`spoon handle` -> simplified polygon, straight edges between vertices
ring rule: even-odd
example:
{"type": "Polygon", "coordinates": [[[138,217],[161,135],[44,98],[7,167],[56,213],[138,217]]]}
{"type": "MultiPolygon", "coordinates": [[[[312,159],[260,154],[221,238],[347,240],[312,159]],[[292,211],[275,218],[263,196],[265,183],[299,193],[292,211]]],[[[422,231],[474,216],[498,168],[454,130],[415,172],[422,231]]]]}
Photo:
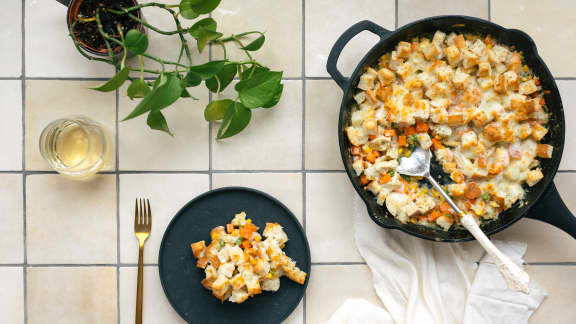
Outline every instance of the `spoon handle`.
{"type": "Polygon", "coordinates": [[[498,261],[499,269],[505,280],[510,288],[528,293],[529,289],[528,284],[530,280],[529,275],[521,268],[513,262],[496,247],[482,231],[472,216],[463,212],[454,202],[451,198],[435,180],[429,173],[426,176],[427,180],[434,186],[457,213],[461,215],[461,223],[476,239],[482,246],[494,259],[498,261]]]}

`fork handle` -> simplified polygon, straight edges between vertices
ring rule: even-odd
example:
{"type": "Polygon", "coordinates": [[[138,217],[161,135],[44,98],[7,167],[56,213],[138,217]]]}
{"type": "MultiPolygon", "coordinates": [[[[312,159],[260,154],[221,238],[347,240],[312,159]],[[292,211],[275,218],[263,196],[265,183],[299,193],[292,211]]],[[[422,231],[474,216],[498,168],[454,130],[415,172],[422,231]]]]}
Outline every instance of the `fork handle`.
{"type": "Polygon", "coordinates": [[[142,324],[142,316],[143,294],[143,257],[144,245],[140,242],[139,247],[138,267],[137,288],[136,309],[135,324],[142,324]]]}

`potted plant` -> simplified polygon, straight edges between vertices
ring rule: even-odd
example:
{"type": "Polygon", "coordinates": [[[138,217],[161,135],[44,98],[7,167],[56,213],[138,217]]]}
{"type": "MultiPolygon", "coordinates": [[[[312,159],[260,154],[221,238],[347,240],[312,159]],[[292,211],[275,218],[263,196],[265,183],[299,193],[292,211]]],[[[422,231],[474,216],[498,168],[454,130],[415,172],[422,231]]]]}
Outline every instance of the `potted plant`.
{"type": "Polygon", "coordinates": [[[183,0],[178,4],[165,4],[153,2],[140,4],[133,0],[71,0],[68,12],[68,23],[70,35],[76,48],[86,59],[104,62],[116,66],[117,74],[94,90],[106,92],[116,90],[126,82],[131,82],[126,92],[130,99],[141,98],[135,109],[122,120],[128,120],[147,113],[147,124],[153,129],[163,131],[172,135],[162,110],[181,98],[193,98],[186,89],[203,84],[212,92],[217,94],[229,86],[235,77],[239,79],[234,88],[237,94],[235,99],[222,99],[213,101],[205,107],[204,115],[207,121],[222,121],[216,139],[222,139],[236,135],[246,127],[251,120],[252,108],[270,108],[276,105],[280,99],[283,89],[281,71],[272,71],[252,58],[251,52],[259,50],[265,42],[265,34],[256,30],[225,36],[217,30],[217,23],[213,18],[201,16],[211,13],[219,4],[221,0],[183,0]],[[174,61],[165,60],[148,53],[148,38],[145,31],[168,35],[178,35],[181,42],[178,59],[174,61]],[[145,7],[151,7],[168,12],[174,18],[174,30],[162,30],[145,22],[141,9],[145,7]],[[208,46],[213,44],[223,47],[224,59],[211,61],[204,64],[193,65],[190,51],[197,50],[201,53],[208,46]],[[246,60],[242,61],[229,60],[226,55],[226,47],[232,43],[241,48],[246,55],[246,60]],[[142,62],[144,57],[160,63],[161,69],[157,70],[147,69],[142,62]],[[138,57],[139,67],[130,67],[125,63],[130,54],[138,57]],[[190,28],[182,28],[181,19],[196,20],[190,28]],[[156,75],[155,81],[148,81],[144,79],[144,72],[156,75]],[[186,38],[187,33],[196,41],[195,49],[186,38]],[[129,74],[133,71],[139,73],[139,77],[134,78],[129,74]]]}

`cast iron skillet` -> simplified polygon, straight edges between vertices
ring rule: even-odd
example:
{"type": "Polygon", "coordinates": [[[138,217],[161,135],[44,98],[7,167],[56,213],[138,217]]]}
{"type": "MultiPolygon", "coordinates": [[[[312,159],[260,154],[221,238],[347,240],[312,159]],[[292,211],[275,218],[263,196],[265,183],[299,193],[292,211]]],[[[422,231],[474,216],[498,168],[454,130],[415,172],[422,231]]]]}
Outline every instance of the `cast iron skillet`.
{"type": "MultiPolygon", "coordinates": [[[[558,227],[576,238],[576,219],[562,201],[553,181],[561,159],[564,144],[565,124],[563,106],[554,78],[538,54],[534,41],[524,32],[514,29],[507,29],[488,21],[468,16],[438,16],[424,19],[406,25],[395,31],[389,31],[370,21],[362,21],[352,26],[341,35],[331,50],[327,63],[327,71],[344,92],[339,118],[338,135],[341,155],[348,175],[355,189],[366,203],[370,217],[379,225],[385,228],[398,229],[410,234],[424,239],[447,242],[455,242],[473,240],[473,236],[465,229],[453,229],[446,231],[409,223],[403,224],[391,215],[385,207],[377,204],[373,194],[363,189],[359,179],[353,171],[350,150],[351,145],[344,133],[344,129],[349,123],[355,90],[364,66],[375,66],[379,57],[392,50],[399,41],[408,41],[417,36],[432,36],[435,31],[481,34],[489,34],[500,43],[512,45],[523,52],[526,62],[540,79],[543,88],[551,92],[544,97],[551,114],[549,123],[550,131],[542,141],[554,146],[552,159],[541,159],[541,166],[544,177],[538,184],[531,188],[527,188],[526,201],[522,206],[518,202],[511,208],[501,213],[498,219],[482,224],[482,230],[489,235],[499,232],[525,216],[543,221],[558,227]],[[369,31],[380,37],[379,41],[361,60],[350,78],[345,77],[337,70],[337,61],[345,45],[354,37],[362,31],[369,31]]],[[[448,179],[442,172],[440,167],[434,163],[431,169],[434,176],[443,184],[448,179]]]]}

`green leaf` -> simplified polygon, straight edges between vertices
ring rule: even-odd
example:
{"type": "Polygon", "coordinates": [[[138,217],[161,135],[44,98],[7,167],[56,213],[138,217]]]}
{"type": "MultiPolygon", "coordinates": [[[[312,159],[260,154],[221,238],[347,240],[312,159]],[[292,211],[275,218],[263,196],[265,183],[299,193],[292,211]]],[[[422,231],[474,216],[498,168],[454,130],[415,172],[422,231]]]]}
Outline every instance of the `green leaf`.
{"type": "Polygon", "coordinates": [[[222,139],[230,137],[235,135],[242,131],[249,123],[251,118],[251,111],[245,107],[239,102],[234,102],[234,104],[230,105],[227,110],[223,118],[223,121],[217,135],[217,139],[222,139]]]}
{"type": "Polygon", "coordinates": [[[222,70],[225,65],[227,61],[225,60],[216,60],[218,61],[213,61],[200,65],[189,67],[189,71],[194,73],[198,75],[201,79],[205,80],[211,78],[222,70]]]}
{"type": "Polygon", "coordinates": [[[136,79],[131,83],[127,90],[127,94],[130,99],[139,98],[143,98],[151,92],[151,91],[148,85],[145,80],[140,79],[136,79]]]}
{"type": "Polygon", "coordinates": [[[193,87],[197,86],[201,83],[202,79],[201,76],[194,72],[188,72],[185,77],[184,79],[185,87],[193,87]]]}
{"type": "Polygon", "coordinates": [[[221,1],[222,0],[183,0],[183,2],[185,1],[189,3],[191,7],[196,13],[201,14],[207,14],[211,12],[216,8],[217,8],[221,1]]]}
{"type": "Polygon", "coordinates": [[[251,65],[251,67],[247,69],[244,70],[242,74],[242,79],[247,79],[256,75],[260,73],[267,72],[269,71],[269,69],[265,67],[255,65],[251,65]]]}
{"type": "Polygon", "coordinates": [[[215,93],[219,91],[223,91],[232,81],[237,72],[237,64],[226,64],[218,74],[215,76],[219,77],[217,82],[216,77],[213,77],[205,81],[206,86],[210,91],[215,93]],[[218,91],[218,81],[219,81],[220,85],[220,89],[218,91]]]}
{"type": "Polygon", "coordinates": [[[159,130],[167,133],[171,136],[173,137],[174,136],[172,132],[171,132],[169,128],[166,120],[162,113],[158,110],[152,110],[148,115],[147,119],[147,123],[150,128],[155,130],[159,130]]]}
{"type": "Polygon", "coordinates": [[[261,48],[265,41],[265,37],[266,36],[262,35],[261,36],[257,38],[253,41],[247,45],[242,48],[243,49],[249,51],[256,51],[261,48]]]}
{"type": "Polygon", "coordinates": [[[191,6],[195,5],[202,0],[182,0],[179,6],[180,13],[184,19],[194,19],[198,17],[199,15],[191,6]]]}
{"type": "Polygon", "coordinates": [[[149,45],[147,36],[136,29],[131,29],[126,35],[124,43],[128,50],[134,54],[139,55],[144,54],[149,45]]]}
{"type": "Polygon", "coordinates": [[[201,20],[200,20],[193,25],[189,28],[189,32],[193,37],[197,30],[201,27],[205,29],[205,30],[216,31],[217,27],[217,24],[215,20],[209,17],[201,20]]]}
{"type": "Polygon", "coordinates": [[[141,101],[131,113],[123,119],[123,121],[131,119],[153,110],[160,110],[172,104],[181,96],[182,92],[181,80],[174,74],[162,74],[156,81],[153,90],[143,99],[141,101]]]}
{"type": "Polygon", "coordinates": [[[276,105],[279,101],[282,95],[283,91],[283,84],[279,84],[272,99],[268,102],[265,104],[261,106],[264,108],[270,108],[276,105]]]}
{"type": "Polygon", "coordinates": [[[225,114],[227,111],[228,107],[234,103],[231,99],[225,99],[213,101],[207,105],[205,109],[204,114],[206,121],[212,121],[219,120],[223,119],[225,114]]]}
{"type": "Polygon", "coordinates": [[[129,72],[128,68],[126,67],[121,70],[113,77],[105,83],[95,88],[91,88],[91,89],[103,92],[108,92],[113,91],[119,88],[127,79],[129,72]]]}
{"type": "Polygon", "coordinates": [[[271,102],[276,94],[282,77],[282,72],[267,71],[254,75],[249,79],[241,81],[236,84],[235,88],[239,95],[240,100],[245,107],[249,108],[254,108],[261,107],[271,102]]]}
{"type": "Polygon", "coordinates": [[[182,90],[181,97],[184,98],[188,98],[192,97],[189,92],[188,92],[186,88],[183,87],[182,90]]]}
{"type": "Polygon", "coordinates": [[[223,34],[216,32],[217,24],[215,20],[211,18],[206,18],[199,21],[189,28],[189,34],[197,40],[197,46],[200,53],[201,53],[207,44],[211,41],[220,38],[223,34]]]}

